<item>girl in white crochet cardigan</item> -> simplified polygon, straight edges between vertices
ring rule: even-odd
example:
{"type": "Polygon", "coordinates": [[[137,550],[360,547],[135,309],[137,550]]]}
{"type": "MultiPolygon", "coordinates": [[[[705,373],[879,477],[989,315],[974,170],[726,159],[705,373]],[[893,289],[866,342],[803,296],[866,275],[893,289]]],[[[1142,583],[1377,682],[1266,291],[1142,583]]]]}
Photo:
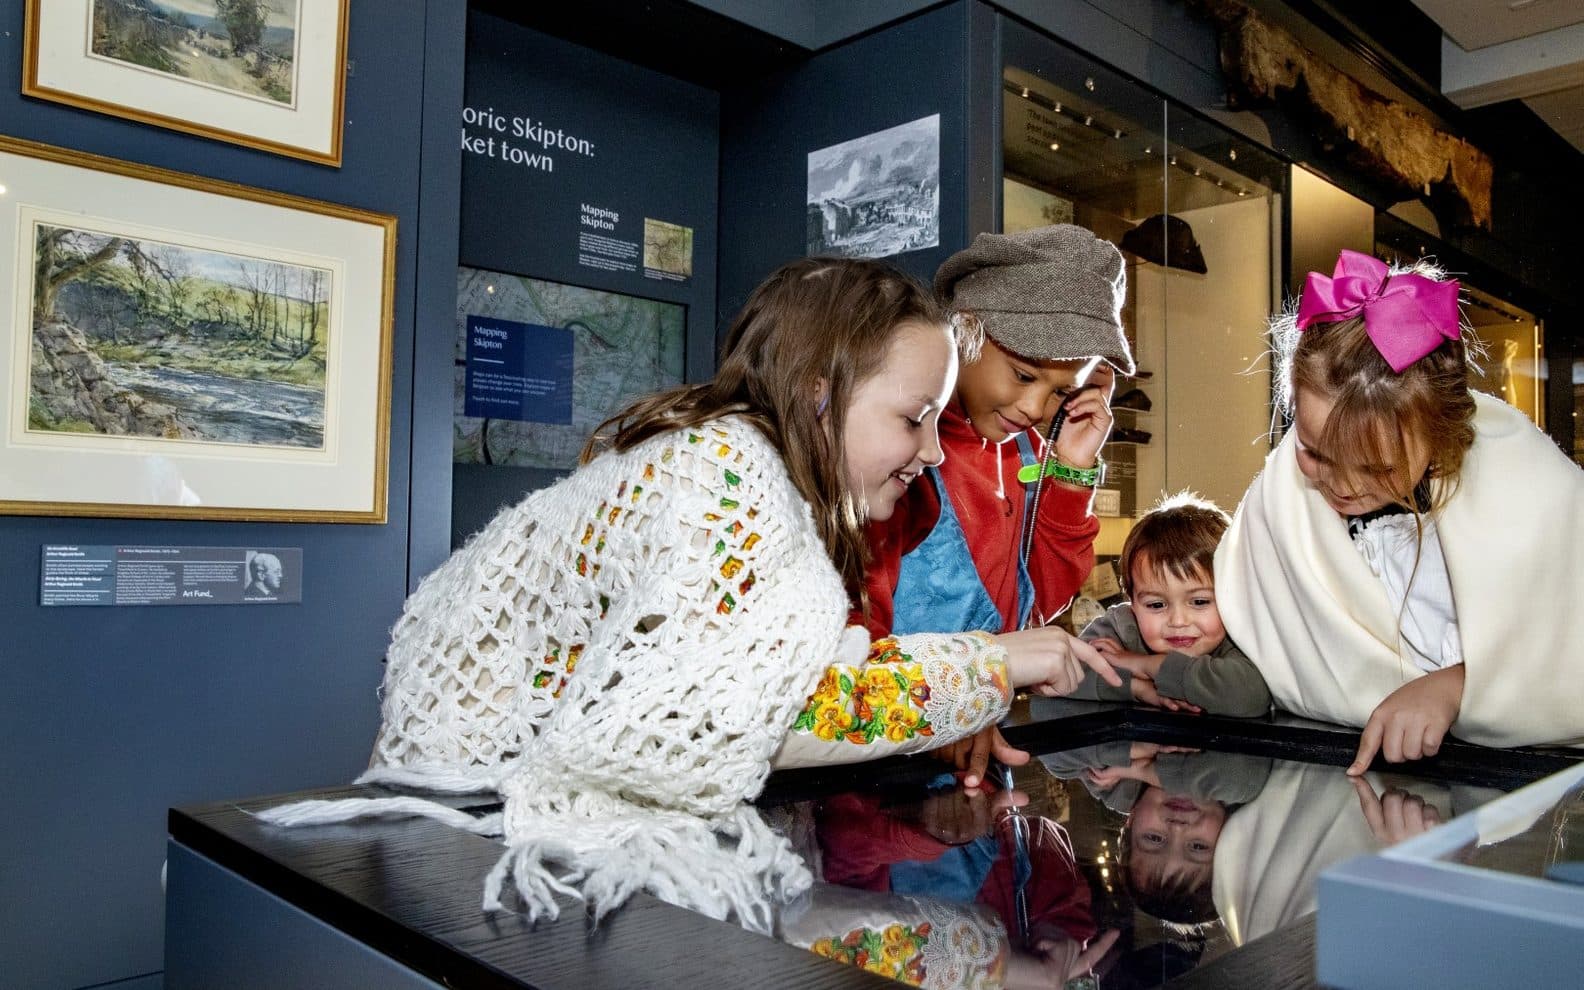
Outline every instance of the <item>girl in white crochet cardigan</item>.
{"type": "Polygon", "coordinates": [[[395,627],[383,692],[383,723],[365,781],[500,795],[505,812],[479,822],[417,798],[303,803],[265,813],[270,822],[300,824],[387,813],[420,813],[504,837],[509,849],[486,881],[485,907],[497,908],[509,874],[529,918],[557,915],[557,892],[591,901],[596,918],[640,889],[691,909],[765,930],[773,902],[808,887],[808,869],[748,804],[774,766],[852,761],[946,745],[1001,719],[1017,686],[1059,696],[1079,683],[1082,662],[1115,676],[1094,652],[1055,628],[1012,634],[916,635],[870,643],[862,627],[845,627],[851,601],[862,595],[865,519],[884,519],[924,466],[941,461],[935,423],[954,386],[959,355],[973,356],[977,332],[948,318],[927,290],[888,266],[870,261],[806,259],[786,265],[755,290],[731,331],[715,378],[643,399],[603,426],[574,475],[504,511],[420,585],[395,627]]]}

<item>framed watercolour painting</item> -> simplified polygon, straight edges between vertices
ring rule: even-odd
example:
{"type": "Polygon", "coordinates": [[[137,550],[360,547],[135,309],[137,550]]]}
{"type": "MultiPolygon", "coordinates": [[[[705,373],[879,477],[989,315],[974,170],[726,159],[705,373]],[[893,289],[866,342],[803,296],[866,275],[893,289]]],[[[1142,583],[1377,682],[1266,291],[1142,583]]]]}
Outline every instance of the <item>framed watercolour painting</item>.
{"type": "Polygon", "coordinates": [[[28,0],[24,54],[24,94],[334,166],[340,166],[348,0],[28,0]]]}
{"type": "Polygon", "coordinates": [[[0,316],[0,513],[376,523],[385,521],[395,226],[393,217],[0,137],[0,282],[11,305],[0,316]]]}

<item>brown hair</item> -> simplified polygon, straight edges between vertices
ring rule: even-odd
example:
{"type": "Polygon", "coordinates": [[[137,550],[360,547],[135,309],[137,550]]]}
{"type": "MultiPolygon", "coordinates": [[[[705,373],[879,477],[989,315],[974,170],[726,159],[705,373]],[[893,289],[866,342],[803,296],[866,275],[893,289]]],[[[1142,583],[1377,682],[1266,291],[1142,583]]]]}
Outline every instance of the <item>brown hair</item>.
{"type": "Polygon", "coordinates": [[[1162,870],[1150,870],[1134,858],[1132,851],[1133,818],[1131,812],[1122,826],[1117,861],[1122,886],[1138,910],[1167,924],[1168,931],[1175,935],[1197,935],[1220,917],[1213,898],[1213,865],[1189,875],[1180,874],[1168,875],[1162,870]]]}
{"type": "Polygon", "coordinates": [[[868,555],[860,509],[848,487],[843,438],[847,410],[856,387],[879,370],[901,325],[948,326],[965,361],[975,355],[983,336],[971,325],[948,319],[947,310],[918,282],[884,262],[852,259],[806,258],[783,265],[753,291],[728,332],[717,372],[710,381],[667,390],[637,401],[600,425],[583,450],[584,463],[608,445],[622,451],[666,431],[698,425],[731,413],[746,416],[774,443],[796,488],[811,507],[818,531],[853,600],[863,605],[864,564],[868,555]],[[827,383],[823,401],[816,396],[819,381],[827,383]]]}
{"type": "MultiPolygon", "coordinates": [[[[1469,350],[1479,346],[1460,339],[1443,341],[1435,350],[1399,373],[1394,372],[1369,337],[1362,316],[1331,323],[1317,323],[1300,332],[1289,315],[1273,326],[1278,364],[1277,387],[1281,409],[1291,419],[1300,390],[1330,399],[1334,403],[1318,442],[1323,451],[1355,451],[1354,464],[1390,465],[1392,472],[1384,479],[1366,478],[1340,464],[1321,490],[1338,497],[1383,479],[1396,503],[1412,511],[1440,509],[1455,491],[1465,455],[1473,442],[1475,405],[1468,374],[1469,350]],[[1425,445],[1430,467],[1426,478],[1410,477],[1408,438],[1425,445]],[[1413,490],[1428,480],[1427,505],[1418,505],[1413,490]]],[[[1422,261],[1408,268],[1393,267],[1392,275],[1411,272],[1442,282],[1444,272],[1422,261]]]]}
{"type": "Polygon", "coordinates": [[[1119,561],[1120,580],[1125,591],[1132,597],[1134,568],[1141,556],[1156,576],[1172,575],[1187,580],[1199,575],[1213,578],[1213,560],[1216,548],[1230,523],[1230,516],[1211,501],[1185,491],[1163,499],[1138,520],[1125,540],[1119,561]]]}

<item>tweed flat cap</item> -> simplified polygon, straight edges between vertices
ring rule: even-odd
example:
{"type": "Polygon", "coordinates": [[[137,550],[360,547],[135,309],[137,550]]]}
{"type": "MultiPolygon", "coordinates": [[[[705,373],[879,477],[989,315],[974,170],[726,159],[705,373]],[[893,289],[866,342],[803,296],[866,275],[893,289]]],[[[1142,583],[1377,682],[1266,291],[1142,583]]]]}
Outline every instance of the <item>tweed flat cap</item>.
{"type": "Polygon", "coordinates": [[[936,273],[935,289],[942,298],[982,319],[987,334],[1004,348],[1035,360],[1070,360],[1099,356],[1125,374],[1134,372],[1134,363],[1119,319],[1127,285],[1122,256],[1115,246],[1077,225],[1059,224],[1006,235],[979,234],[970,247],[951,256],[936,273]]]}

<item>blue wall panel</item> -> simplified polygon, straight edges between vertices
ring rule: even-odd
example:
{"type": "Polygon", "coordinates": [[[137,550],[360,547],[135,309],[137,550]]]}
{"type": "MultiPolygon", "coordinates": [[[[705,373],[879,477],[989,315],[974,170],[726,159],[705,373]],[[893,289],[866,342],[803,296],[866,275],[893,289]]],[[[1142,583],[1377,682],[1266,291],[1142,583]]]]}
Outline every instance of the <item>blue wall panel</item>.
{"type": "MultiPolygon", "coordinates": [[[[165,847],[165,810],[169,805],[343,782],[363,768],[377,720],[376,698],[385,639],[407,590],[415,302],[455,289],[449,269],[439,290],[416,282],[421,199],[433,207],[427,218],[454,246],[456,181],[441,164],[424,173],[424,112],[443,118],[451,149],[460,98],[459,75],[450,94],[425,92],[426,45],[454,64],[462,52],[462,5],[353,0],[351,12],[343,167],[335,169],[21,97],[24,0],[0,0],[0,131],[7,135],[393,214],[398,222],[388,521],[385,525],[306,525],[0,516],[0,705],[0,784],[3,789],[0,951],[6,986],[76,987],[155,972],[162,967],[160,869],[165,847]],[[156,608],[40,608],[37,587],[41,544],[293,545],[305,550],[302,605],[156,608]]],[[[432,544],[444,544],[444,520],[419,519],[432,544]]]]}
{"type": "MultiPolygon", "coordinates": [[[[475,118],[461,129],[471,139],[496,137],[494,152],[462,154],[460,259],[465,265],[686,305],[686,379],[698,382],[713,373],[715,348],[720,109],[719,93],[477,11],[469,16],[465,106],[502,122],[499,130],[475,118]],[[693,273],[685,282],[647,278],[639,271],[608,271],[580,263],[579,238],[583,232],[625,241],[642,241],[646,217],[693,228],[693,273]],[[515,121],[590,142],[592,155],[554,145],[534,147],[516,133],[515,121]],[[550,165],[537,167],[500,159],[500,141],[548,156],[550,165]],[[583,205],[619,213],[615,231],[595,229],[579,222],[583,205]]],[[[500,510],[565,472],[506,465],[457,465],[452,468],[450,538],[458,546],[500,510]]]]}
{"type": "Polygon", "coordinates": [[[722,106],[721,265],[720,311],[727,324],[755,285],[775,267],[806,254],[807,154],[823,148],[935,114],[940,114],[940,245],[905,253],[889,260],[928,280],[943,259],[969,241],[967,192],[970,4],[958,2],[817,55],[805,63],[764,83],[725,93],[722,106]]]}

